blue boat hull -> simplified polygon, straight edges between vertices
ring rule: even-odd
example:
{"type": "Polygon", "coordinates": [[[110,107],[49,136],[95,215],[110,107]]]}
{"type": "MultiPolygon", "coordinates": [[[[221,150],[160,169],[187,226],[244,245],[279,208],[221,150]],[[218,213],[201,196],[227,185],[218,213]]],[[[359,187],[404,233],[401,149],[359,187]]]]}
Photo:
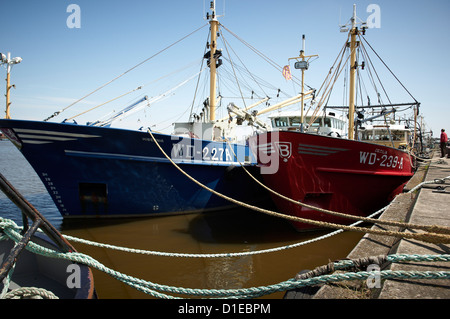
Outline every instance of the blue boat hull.
{"type": "MultiPolygon", "coordinates": [[[[0,120],[0,129],[20,150],[41,179],[63,217],[120,217],[143,216],[207,211],[233,207],[232,203],[199,186],[181,173],[162,153],[148,132],[90,126],[18,120],[0,120]]],[[[153,133],[158,143],[180,168],[199,182],[220,193],[247,203],[255,202],[266,197],[263,189],[256,184],[241,167],[240,163],[247,163],[246,167],[252,174],[257,174],[256,162],[247,146],[217,142],[153,133]]]]}

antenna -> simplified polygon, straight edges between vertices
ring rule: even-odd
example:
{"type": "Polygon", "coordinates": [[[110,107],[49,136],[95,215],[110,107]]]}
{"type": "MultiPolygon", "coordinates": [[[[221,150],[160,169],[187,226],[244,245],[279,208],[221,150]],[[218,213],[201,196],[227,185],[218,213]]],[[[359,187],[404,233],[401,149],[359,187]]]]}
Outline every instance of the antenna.
{"type": "Polygon", "coordinates": [[[203,5],[203,12],[207,11],[206,13],[206,17],[205,20],[216,19],[216,18],[225,16],[225,0],[223,0],[223,14],[219,15],[216,14],[216,1],[214,0],[210,1],[209,9],[207,10],[206,11],[205,1],[207,1],[208,0],[204,0],[203,5]],[[208,11],[212,11],[210,12],[212,13],[208,12],[208,11]]]}
{"type": "Polygon", "coordinates": [[[361,25],[361,29],[365,30],[366,28],[367,30],[367,23],[359,18],[357,17],[356,10],[356,4],[353,4],[353,12],[352,16],[349,21],[345,24],[343,25],[339,25],[340,29],[340,32],[346,33],[344,32],[349,32],[349,30],[354,29],[359,25],[361,25]]]}
{"type": "Polygon", "coordinates": [[[305,36],[303,33],[302,38],[302,51],[305,52],[305,36]]]}
{"type": "Polygon", "coordinates": [[[356,14],[356,4],[353,4],[353,15],[351,19],[352,25],[352,29],[355,28],[356,28],[357,17],[356,14]]]}

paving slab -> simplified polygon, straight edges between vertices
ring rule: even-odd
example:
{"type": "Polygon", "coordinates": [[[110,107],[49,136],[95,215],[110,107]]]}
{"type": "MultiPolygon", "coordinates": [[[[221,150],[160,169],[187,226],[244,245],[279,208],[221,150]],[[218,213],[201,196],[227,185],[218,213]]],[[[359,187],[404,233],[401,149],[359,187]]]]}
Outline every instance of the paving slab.
{"type": "MultiPolygon", "coordinates": [[[[409,222],[414,224],[435,225],[450,227],[450,179],[444,184],[432,184],[420,190],[417,200],[410,215],[409,222]],[[436,190],[438,186],[444,187],[444,191],[436,190]]],[[[450,298],[450,280],[446,279],[431,279],[417,280],[386,280],[378,299],[446,299],[450,298]]],[[[395,253],[400,254],[410,254],[427,255],[450,254],[450,245],[446,244],[430,244],[415,240],[406,239],[402,239],[399,243],[395,253]]],[[[390,268],[392,271],[450,271],[450,264],[447,262],[409,262],[407,263],[393,263],[390,268]]],[[[426,181],[450,177],[450,159],[434,157],[431,163],[426,176],[426,181]]],[[[414,232],[410,230],[405,230],[408,232],[414,232]]]]}

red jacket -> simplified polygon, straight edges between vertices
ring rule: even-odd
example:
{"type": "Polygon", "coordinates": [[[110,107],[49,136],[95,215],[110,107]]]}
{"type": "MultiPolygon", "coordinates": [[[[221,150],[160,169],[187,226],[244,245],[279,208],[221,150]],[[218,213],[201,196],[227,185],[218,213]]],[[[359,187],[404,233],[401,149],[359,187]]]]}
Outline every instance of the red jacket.
{"type": "Polygon", "coordinates": [[[442,132],[440,136],[440,142],[443,143],[447,143],[448,139],[447,134],[444,132],[442,132]]]}

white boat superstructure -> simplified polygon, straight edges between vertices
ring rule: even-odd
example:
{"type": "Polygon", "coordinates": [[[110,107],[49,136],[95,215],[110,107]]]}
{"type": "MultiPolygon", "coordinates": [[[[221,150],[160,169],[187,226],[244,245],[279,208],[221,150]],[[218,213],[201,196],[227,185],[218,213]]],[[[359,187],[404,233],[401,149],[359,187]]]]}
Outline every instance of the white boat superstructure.
{"type": "MultiPolygon", "coordinates": [[[[308,133],[338,137],[347,137],[348,125],[348,121],[344,116],[340,116],[332,111],[327,112],[322,111],[317,114],[313,114],[307,111],[304,116],[305,122],[305,132],[308,133]]],[[[285,111],[273,113],[269,117],[273,130],[282,131],[301,131],[301,116],[300,111],[285,111]]]]}
{"type": "Polygon", "coordinates": [[[362,128],[359,128],[359,139],[362,141],[388,146],[401,149],[406,149],[410,144],[412,136],[412,132],[410,128],[404,124],[375,124],[371,125],[366,125],[362,128]]]}

